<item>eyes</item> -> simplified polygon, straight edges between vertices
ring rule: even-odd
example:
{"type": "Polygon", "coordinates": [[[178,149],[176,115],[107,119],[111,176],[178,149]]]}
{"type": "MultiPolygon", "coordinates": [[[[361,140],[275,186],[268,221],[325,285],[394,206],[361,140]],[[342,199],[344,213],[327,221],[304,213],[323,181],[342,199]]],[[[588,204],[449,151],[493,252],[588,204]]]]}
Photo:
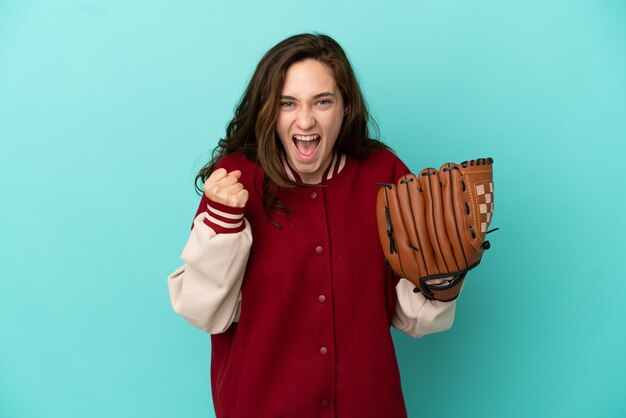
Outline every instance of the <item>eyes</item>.
{"type": "MultiPolygon", "coordinates": [[[[314,106],[321,108],[326,108],[333,104],[333,101],[330,99],[319,99],[314,102],[314,106]]],[[[295,101],[281,101],[280,104],[280,108],[287,109],[295,108],[297,104],[295,101]]]]}

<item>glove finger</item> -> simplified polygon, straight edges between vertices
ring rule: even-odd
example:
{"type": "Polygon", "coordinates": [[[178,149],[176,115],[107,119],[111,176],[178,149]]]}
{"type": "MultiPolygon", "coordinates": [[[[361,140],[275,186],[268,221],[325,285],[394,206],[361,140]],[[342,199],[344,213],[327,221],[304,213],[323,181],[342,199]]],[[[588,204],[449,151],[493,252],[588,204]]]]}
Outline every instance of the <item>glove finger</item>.
{"type": "Polygon", "coordinates": [[[420,187],[422,187],[426,211],[426,222],[430,239],[432,243],[433,251],[438,268],[439,273],[455,272],[459,270],[452,251],[446,229],[444,217],[444,208],[442,199],[440,179],[437,170],[433,168],[428,168],[421,171],[419,178],[420,187]]]}
{"type": "Polygon", "coordinates": [[[412,253],[413,251],[408,245],[409,240],[407,234],[397,195],[397,190],[395,185],[387,185],[380,188],[377,198],[377,221],[380,241],[390,245],[383,245],[383,251],[386,258],[394,271],[398,276],[406,278],[415,284],[419,284],[419,271],[412,253]]]}
{"type": "Polygon", "coordinates": [[[378,191],[376,204],[377,222],[379,237],[382,247],[385,259],[390,267],[397,275],[401,275],[401,268],[398,257],[397,245],[394,234],[394,229],[390,217],[387,194],[390,191],[386,190],[388,186],[382,186],[378,191]]]}
{"type": "Polygon", "coordinates": [[[463,177],[461,187],[465,186],[465,190],[461,195],[466,211],[463,221],[463,225],[458,227],[465,232],[460,234],[463,247],[468,256],[467,260],[470,268],[478,263],[484,251],[483,244],[485,240],[485,235],[491,221],[494,206],[493,199],[493,183],[492,158],[465,161],[458,167],[463,177]]]}
{"type": "Polygon", "coordinates": [[[462,182],[462,175],[457,165],[453,163],[447,163],[442,165],[439,171],[439,175],[442,186],[441,190],[443,199],[443,204],[446,209],[444,213],[446,228],[456,263],[460,271],[468,268],[467,258],[462,245],[460,236],[462,223],[465,215],[465,210],[461,195],[462,191],[461,180],[462,182]]]}
{"type": "Polygon", "coordinates": [[[424,211],[424,202],[417,179],[414,174],[411,173],[400,179],[398,183],[398,197],[408,235],[409,245],[414,251],[414,256],[418,266],[420,278],[428,275],[437,273],[436,264],[427,265],[426,259],[434,260],[425,222],[424,211]]]}

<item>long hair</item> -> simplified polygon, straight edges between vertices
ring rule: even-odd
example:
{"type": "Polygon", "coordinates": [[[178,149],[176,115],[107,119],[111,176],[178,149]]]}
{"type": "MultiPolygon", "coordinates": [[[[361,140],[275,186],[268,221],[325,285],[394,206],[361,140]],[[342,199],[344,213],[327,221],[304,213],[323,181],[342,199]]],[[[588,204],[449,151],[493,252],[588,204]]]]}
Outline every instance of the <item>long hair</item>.
{"type": "Polygon", "coordinates": [[[200,170],[195,179],[196,188],[200,193],[203,184],[209,176],[220,159],[227,155],[238,152],[260,165],[265,173],[262,195],[263,206],[266,211],[286,208],[276,196],[278,187],[288,188],[303,186],[289,179],[282,163],[283,148],[276,132],[276,121],[278,116],[281,93],[287,70],[292,64],[308,59],[314,59],[331,67],[337,85],[347,110],[335,146],[335,151],[361,160],[374,149],[387,147],[377,139],[370,139],[369,122],[378,134],[377,124],[370,116],[354,72],[344,51],[336,41],[327,35],[319,34],[299,34],[287,38],[270,49],[259,62],[249,83],[235,110],[234,116],[227,126],[225,138],[221,139],[212,154],[212,159],[200,170]]]}

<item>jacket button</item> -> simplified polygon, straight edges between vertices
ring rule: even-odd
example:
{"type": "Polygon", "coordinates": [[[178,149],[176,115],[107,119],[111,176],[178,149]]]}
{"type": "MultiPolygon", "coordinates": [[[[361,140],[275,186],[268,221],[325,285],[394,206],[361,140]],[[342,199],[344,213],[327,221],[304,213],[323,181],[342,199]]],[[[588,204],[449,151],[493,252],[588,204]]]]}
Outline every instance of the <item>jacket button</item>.
{"type": "Polygon", "coordinates": [[[326,408],[330,406],[330,401],[325,399],[325,400],[322,401],[322,407],[325,407],[326,408]]]}
{"type": "Polygon", "coordinates": [[[321,303],[324,303],[326,301],[326,297],[325,295],[321,295],[318,297],[318,301],[321,303]]]}
{"type": "Polygon", "coordinates": [[[316,253],[318,254],[322,254],[324,250],[322,246],[317,246],[315,249],[316,253]]]}
{"type": "Polygon", "coordinates": [[[313,192],[310,194],[310,198],[312,199],[316,199],[317,195],[318,195],[317,192],[313,192]]]}
{"type": "Polygon", "coordinates": [[[322,355],[326,355],[328,352],[328,351],[327,347],[322,347],[320,348],[320,352],[322,355]]]}

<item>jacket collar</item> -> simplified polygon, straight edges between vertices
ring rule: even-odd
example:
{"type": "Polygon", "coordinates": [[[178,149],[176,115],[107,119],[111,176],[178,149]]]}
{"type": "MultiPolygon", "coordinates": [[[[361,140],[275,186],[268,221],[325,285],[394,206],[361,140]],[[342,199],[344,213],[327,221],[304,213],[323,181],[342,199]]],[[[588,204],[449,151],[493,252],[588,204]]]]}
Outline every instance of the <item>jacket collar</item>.
{"type": "MultiPolygon", "coordinates": [[[[322,180],[320,184],[330,180],[335,176],[337,176],[345,167],[347,158],[345,154],[334,153],[333,157],[329,165],[322,176],[322,180]]],[[[284,155],[281,157],[283,166],[289,179],[295,182],[301,183],[302,181],[296,170],[291,167],[286,159],[284,155]]]]}

